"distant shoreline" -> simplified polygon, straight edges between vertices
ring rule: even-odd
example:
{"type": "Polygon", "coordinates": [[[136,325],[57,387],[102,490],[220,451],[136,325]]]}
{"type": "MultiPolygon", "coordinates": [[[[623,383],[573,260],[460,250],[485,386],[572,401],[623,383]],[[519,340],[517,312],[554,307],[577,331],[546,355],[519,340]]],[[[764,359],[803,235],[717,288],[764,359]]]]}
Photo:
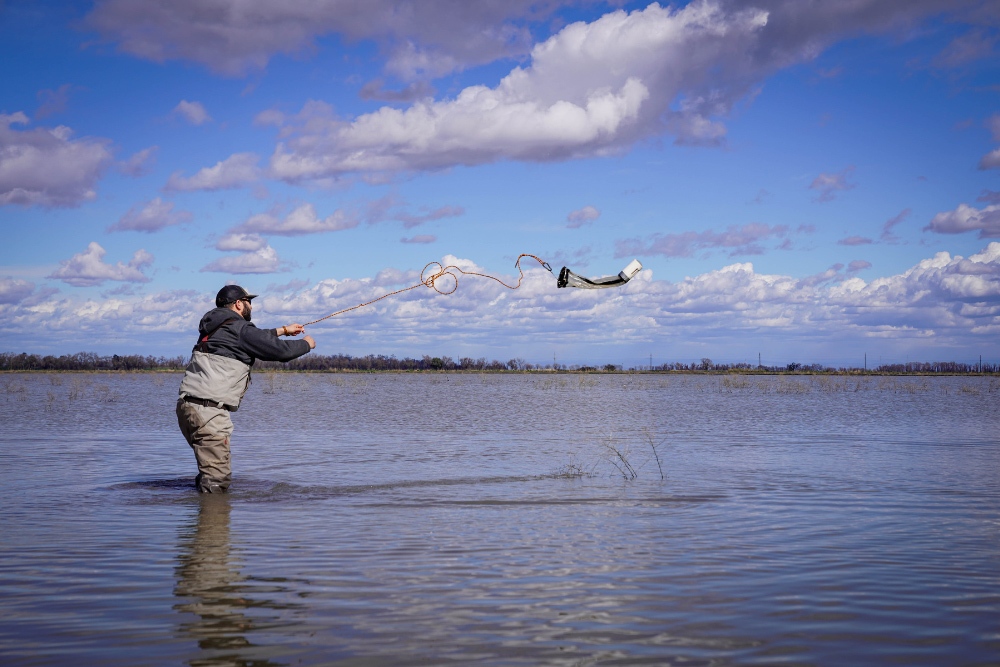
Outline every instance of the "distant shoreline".
{"type": "MultiPolygon", "coordinates": [[[[962,372],[955,371],[941,372],[913,371],[845,370],[815,371],[766,369],[762,370],[733,369],[727,370],[650,370],[625,369],[607,370],[536,369],[524,370],[482,370],[468,369],[441,370],[427,369],[406,370],[392,369],[376,370],[330,369],[326,370],[283,368],[254,368],[254,375],[271,373],[292,374],[387,374],[480,375],[484,374],[501,375],[619,375],[652,376],[708,376],[723,377],[735,375],[757,377],[779,376],[822,377],[1000,377],[1000,371],[962,372]]],[[[161,368],[121,369],[0,369],[0,375],[29,374],[105,374],[109,375],[130,374],[183,373],[184,369],[165,367],[161,368]]]]}
{"type": "MultiPolygon", "coordinates": [[[[978,362],[970,364],[951,361],[909,362],[902,364],[881,364],[875,368],[834,367],[817,364],[752,365],[747,363],[716,363],[706,357],[696,362],[680,362],[626,367],[622,364],[587,365],[583,364],[533,364],[519,357],[504,361],[465,357],[460,358],[423,356],[419,359],[380,355],[355,356],[343,354],[324,355],[310,354],[285,363],[258,361],[253,368],[258,372],[336,372],[359,373],[382,372],[483,373],[537,373],[699,375],[834,375],[843,376],[888,375],[938,376],[953,375],[997,375],[1000,371],[1000,364],[978,362]]],[[[62,356],[0,352],[0,372],[179,372],[185,369],[188,359],[182,356],[170,357],[146,355],[101,355],[85,352],[62,356]]]]}

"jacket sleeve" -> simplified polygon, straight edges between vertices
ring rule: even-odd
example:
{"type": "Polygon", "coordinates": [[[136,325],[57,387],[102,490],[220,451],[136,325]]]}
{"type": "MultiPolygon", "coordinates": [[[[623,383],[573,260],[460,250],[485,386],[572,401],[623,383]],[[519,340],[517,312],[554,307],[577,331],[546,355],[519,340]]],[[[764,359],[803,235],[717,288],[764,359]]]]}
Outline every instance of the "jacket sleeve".
{"type": "Polygon", "coordinates": [[[304,339],[283,341],[276,334],[275,329],[262,330],[249,323],[240,330],[241,346],[254,357],[261,360],[285,362],[290,361],[309,352],[310,348],[308,343],[304,339]]]}

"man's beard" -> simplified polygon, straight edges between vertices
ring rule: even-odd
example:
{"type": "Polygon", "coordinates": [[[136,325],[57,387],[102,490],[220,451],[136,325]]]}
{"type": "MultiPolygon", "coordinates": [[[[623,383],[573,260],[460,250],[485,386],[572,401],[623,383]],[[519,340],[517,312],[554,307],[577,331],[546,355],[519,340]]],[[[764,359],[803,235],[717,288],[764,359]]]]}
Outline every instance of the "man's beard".
{"type": "Polygon", "coordinates": [[[251,309],[246,307],[243,311],[242,315],[244,319],[248,322],[250,322],[252,316],[251,309]]]}

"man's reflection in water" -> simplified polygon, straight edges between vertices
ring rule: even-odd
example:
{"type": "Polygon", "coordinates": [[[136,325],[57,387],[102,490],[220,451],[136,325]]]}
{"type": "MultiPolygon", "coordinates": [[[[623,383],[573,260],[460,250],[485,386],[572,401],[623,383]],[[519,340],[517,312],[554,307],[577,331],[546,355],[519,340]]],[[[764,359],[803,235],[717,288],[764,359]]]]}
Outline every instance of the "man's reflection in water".
{"type": "Polygon", "coordinates": [[[180,623],[181,634],[196,639],[202,652],[188,661],[192,667],[239,666],[266,666],[278,664],[268,660],[265,654],[274,652],[252,644],[245,635],[260,629],[260,623],[243,613],[251,607],[271,607],[267,601],[253,601],[244,596],[247,592],[246,577],[239,571],[239,561],[231,554],[230,531],[231,498],[223,494],[206,494],[199,496],[200,506],[196,522],[182,530],[176,572],[177,583],[173,593],[184,600],[173,607],[179,611],[194,614],[196,618],[180,623]]]}

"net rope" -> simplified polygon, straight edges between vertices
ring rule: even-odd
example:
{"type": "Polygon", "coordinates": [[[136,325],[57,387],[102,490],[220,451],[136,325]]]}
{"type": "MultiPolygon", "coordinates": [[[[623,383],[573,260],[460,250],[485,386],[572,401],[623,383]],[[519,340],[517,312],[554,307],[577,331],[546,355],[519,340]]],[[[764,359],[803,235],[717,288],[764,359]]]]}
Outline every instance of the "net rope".
{"type": "Polygon", "coordinates": [[[419,283],[397,290],[393,291],[371,300],[354,306],[337,311],[313,321],[306,323],[302,326],[310,326],[342,314],[365,307],[392,296],[404,293],[418,288],[422,286],[431,289],[443,295],[448,295],[453,293],[457,290],[459,281],[458,274],[465,276],[476,276],[492,280],[511,290],[517,290],[521,285],[524,277],[524,273],[520,263],[525,256],[537,261],[540,265],[551,273],[551,265],[533,254],[521,253],[514,264],[520,274],[515,285],[510,285],[495,276],[483,273],[464,270],[455,265],[444,266],[439,262],[430,262],[422,269],[419,283]],[[444,279],[446,275],[451,281],[446,283],[440,287],[438,281],[444,279]],[[438,267],[432,271],[428,272],[431,267],[438,267]]]}

